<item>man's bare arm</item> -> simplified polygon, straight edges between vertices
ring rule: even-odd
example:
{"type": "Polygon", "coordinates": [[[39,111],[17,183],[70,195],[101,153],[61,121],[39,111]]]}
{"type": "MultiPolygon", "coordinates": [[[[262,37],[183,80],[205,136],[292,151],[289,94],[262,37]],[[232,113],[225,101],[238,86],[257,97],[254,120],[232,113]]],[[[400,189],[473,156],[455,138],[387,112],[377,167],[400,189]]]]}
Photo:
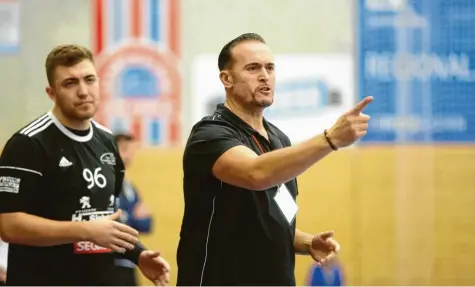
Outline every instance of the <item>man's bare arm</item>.
{"type": "Polygon", "coordinates": [[[294,242],[294,249],[296,254],[309,255],[310,253],[310,249],[313,237],[315,237],[313,235],[303,232],[297,228],[296,227],[294,242]]]}
{"type": "Polygon", "coordinates": [[[263,190],[286,182],[300,175],[314,164],[329,154],[332,150],[329,141],[338,148],[348,146],[366,134],[368,126],[369,116],[362,114],[362,110],[372,101],[373,97],[367,97],[353,108],[341,116],[337,121],[328,131],[329,142],[323,134],[314,137],[306,141],[294,146],[281,149],[266,153],[259,156],[250,149],[242,145],[233,147],[222,154],[216,161],[213,166],[212,171],[216,177],[224,182],[244,188],[252,190],[263,190]]]}
{"type": "Polygon", "coordinates": [[[333,151],[322,134],[297,145],[284,148],[263,154],[259,156],[253,151],[247,147],[243,146],[237,146],[230,149],[220,156],[213,167],[213,174],[219,179],[229,184],[252,190],[263,190],[283,183],[295,178],[321,159],[333,151]]]}
{"type": "Polygon", "coordinates": [[[81,241],[90,241],[100,246],[114,250],[114,251],[123,253],[127,250],[134,250],[135,245],[138,241],[138,232],[132,228],[116,221],[120,216],[120,210],[114,213],[101,219],[83,222],[57,221],[47,219],[21,212],[8,213],[0,214],[0,233],[4,241],[18,244],[34,246],[51,246],[71,243],[81,241]]]}
{"type": "Polygon", "coordinates": [[[17,244],[36,246],[51,246],[71,243],[84,240],[87,240],[87,228],[83,222],[54,221],[25,213],[21,212],[16,212],[12,213],[8,213],[0,214],[0,233],[4,241],[17,244]]]}

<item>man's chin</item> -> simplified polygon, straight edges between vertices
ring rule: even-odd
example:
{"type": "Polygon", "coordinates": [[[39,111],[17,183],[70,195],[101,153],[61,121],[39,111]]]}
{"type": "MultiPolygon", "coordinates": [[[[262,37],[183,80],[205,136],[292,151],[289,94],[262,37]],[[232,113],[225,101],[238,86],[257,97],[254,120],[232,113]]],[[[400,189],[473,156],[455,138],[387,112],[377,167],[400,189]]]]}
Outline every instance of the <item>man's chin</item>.
{"type": "Polygon", "coordinates": [[[86,113],[82,113],[78,115],[78,119],[79,118],[83,120],[88,120],[93,118],[95,114],[96,113],[90,112],[86,113]]]}
{"type": "Polygon", "coordinates": [[[262,100],[258,102],[257,105],[262,108],[266,108],[271,106],[273,103],[273,101],[271,100],[262,100]]]}
{"type": "Polygon", "coordinates": [[[96,112],[97,111],[93,108],[90,108],[86,109],[76,110],[74,114],[75,117],[80,120],[87,120],[91,119],[95,116],[96,112]]]}

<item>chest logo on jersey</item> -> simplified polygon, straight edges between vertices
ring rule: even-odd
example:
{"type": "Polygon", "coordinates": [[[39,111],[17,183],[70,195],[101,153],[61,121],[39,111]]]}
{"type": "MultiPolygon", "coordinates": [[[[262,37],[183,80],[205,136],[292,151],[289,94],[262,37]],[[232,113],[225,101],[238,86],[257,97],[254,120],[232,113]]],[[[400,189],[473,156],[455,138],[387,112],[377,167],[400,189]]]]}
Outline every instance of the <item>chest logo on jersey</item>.
{"type": "Polygon", "coordinates": [[[108,152],[101,155],[100,160],[103,164],[114,165],[116,165],[116,159],[113,153],[108,152]]]}
{"type": "Polygon", "coordinates": [[[72,162],[71,162],[63,156],[60,160],[59,163],[59,167],[67,167],[72,166],[72,162]]]}
{"type": "MultiPolygon", "coordinates": [[[[76,210],[72,216],[72,221],[88,221],[101,219],[113,213],[114,211],[115,197],[114,195],[110,195],[108,207],[104,210],[105,209],[97,209],[94,205],[89,196],[82,196],[79,200],[80,205],[80,209],[76,210]]],[[[106,253],[111,252],[111,249],[105,248],[88,241],[74,242],[74,254],[87,254],[106,253]]]]}

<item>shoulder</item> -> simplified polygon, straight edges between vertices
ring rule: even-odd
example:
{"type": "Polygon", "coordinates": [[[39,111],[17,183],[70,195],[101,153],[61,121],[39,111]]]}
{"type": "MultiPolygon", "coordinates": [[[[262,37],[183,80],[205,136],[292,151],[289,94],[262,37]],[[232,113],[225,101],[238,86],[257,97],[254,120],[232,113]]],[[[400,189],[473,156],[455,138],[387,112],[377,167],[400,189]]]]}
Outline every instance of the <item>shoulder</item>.
{"type": "Polygon", "coordinates": [[[276,135],[285,145],[286,146],[291,146],[291,141],[289,137],[282,131],[276,126],[273,124],[267,121],[267,123],[271,129],[276,135]]]}
{"type": "Polygon", "coordinates": [[[187,143],[191,143],[198,140],[201,141],[212,140],[217,138],[228,137],[232,137],[239,138],[240,136],[238,129],[231,123],[222,118],[219,114],[215,114],[210,116],[205,117],[193,126],[187,143]]]}
{"type": "Polygon", "coordinates": [[[2,150],[0,158],[0,166],[17,169],[21,169],[31,171],[40,175],[41,175],[41,171],[46,155],[41,143],[35,139],[36,136],[32,137],[18,132],[9,138],[2,150]]]}
{"type": "Polygon", "coordinates": [[[45,113],[31,121],[27,124],[19,129],[12,137],[19,138],[29,138],[37,140],[41,140],[45,134],[47,134],[55,127],[53,118],[51,117],[50,113],[45,113]]]}
{"type": "Polygon", "coordinates": [[[40,116],[34,119],[19,129],[10,137],[5,145],[5,149],[10,150],[14,149],[18,151],[32,148],[41,146],[43,142],[47,141],[48,135],[50,135],[55,126],[52,118],[49,113],[45,113],[40,116]]]}
{"type": "Polygon", "coordinates": [[[109,129],[96,121],[91,121],[92,126],[93,124],[94,132],[94,136],[98,137],[101,141],[108,145],[116,146],[115,138],[113,132],[109,129]]]}
{"type": "Polygon", "coordinates": [[[94,126],[96,129],[96,131],[108,138],[110,139],[114,139],[114,133],[109,129],[99,123],[95,121],[91,121],[94,126]]]}
{"type": "Polygon", "coordinates": [[[9,153],[23,153],[27,151],[27,150],[31,150],[35,148],[37,146],[33,139],[27,135],[17,132],[8,139],[3,149],[3,150],[2,154],[9,153]]]}

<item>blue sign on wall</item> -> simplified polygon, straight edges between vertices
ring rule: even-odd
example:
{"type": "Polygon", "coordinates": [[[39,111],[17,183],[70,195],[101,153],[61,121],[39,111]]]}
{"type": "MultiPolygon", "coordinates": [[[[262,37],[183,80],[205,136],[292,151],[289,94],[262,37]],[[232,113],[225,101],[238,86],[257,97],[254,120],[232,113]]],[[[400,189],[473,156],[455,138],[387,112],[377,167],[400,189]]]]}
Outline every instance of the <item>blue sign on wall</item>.
{"type": "Polygon", "coordinates": [[[475,143],[475,1],[471,0],[358,0],[357,15],[357,69],[358,99],[371,95],[376,99],[364,110],[371,118],[368,134],[362,139],[362,143],[413,143],[452,142],[475,143]]]}

